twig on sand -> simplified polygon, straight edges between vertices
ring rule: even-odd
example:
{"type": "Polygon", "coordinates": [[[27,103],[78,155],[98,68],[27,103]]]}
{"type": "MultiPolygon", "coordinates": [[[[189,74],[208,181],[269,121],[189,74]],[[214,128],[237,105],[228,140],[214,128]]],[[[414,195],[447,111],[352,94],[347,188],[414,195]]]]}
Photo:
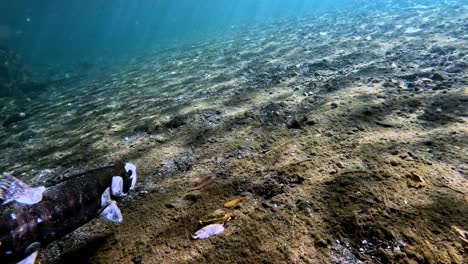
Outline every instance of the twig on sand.
{"type": "Polygon", "coordinates": [[[194,187],[189,190],[199,190],[204,188],[211,184],[215,181],[216,177],[214,176],[205,176],[207,177],[199,178],[198,178],[193,181],[194,185],[194,187]]]}
{"type": "Polygon", "coordinates": [[[289,140],[287,140],[287,141],[277,146],[272,148],[269,150],[264,152],[265,155],[267,155],[273,151],[277,150],[278,149],[285,145],[289,144],[292,140],[293,142],[293,139],[289,140]]]}
{"type": "Polygon", "coordinates": [[[283,168],[292,166],[297,165],[298,165],[305,162],[313,160],[310,158],[306,158],[308,159],[301,160],[299,161],[286,164],[272,168],[268,169],[262,171],[267,172],[269,172],[276,171],[283,168]]]}

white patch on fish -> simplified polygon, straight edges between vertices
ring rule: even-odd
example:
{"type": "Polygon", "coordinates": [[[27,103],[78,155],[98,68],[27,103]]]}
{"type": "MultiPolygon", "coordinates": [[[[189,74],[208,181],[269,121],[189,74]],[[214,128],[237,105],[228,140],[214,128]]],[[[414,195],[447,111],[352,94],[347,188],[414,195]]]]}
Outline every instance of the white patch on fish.
{"type": "Polygon", "coordinates": [[[106,219],[111,222],[121,223],[123,220],[122,214],[115,201],[111,201],[111,203],[102,211],[100,215],[106,219]]]}
{"type": "Polygon", "coordinates": [[[131,173],[130,177],[132,180],[131,184],[130,189],[134,189],[134,188],[136,184],[137,179],[136,166],[134,164],[130,163],[125,163],[124,170],[125,168],[126,173],[132,172],[131,173]]]}
{"type": "Polygon", "coordinates": [[[103,193],[101,196],[101,207],[104,207],[108,205],[111,201],[110,187],[108,187],[103,193]]]}
{"type": "Polygon", "coordinates": [[[123,191],[123,181],[122,177],[118,176],[114,176],[112,177],[111,190],[112,196],[117,197],[121,197],[125,196],[125,193],[123,191]]]}

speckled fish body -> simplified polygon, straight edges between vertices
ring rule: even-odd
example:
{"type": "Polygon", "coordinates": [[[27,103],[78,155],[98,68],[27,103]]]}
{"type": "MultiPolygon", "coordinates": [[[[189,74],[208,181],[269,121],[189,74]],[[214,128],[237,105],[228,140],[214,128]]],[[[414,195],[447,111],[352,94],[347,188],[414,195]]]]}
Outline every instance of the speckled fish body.
{"type": "MultiPolygon", "coordinates": [[[[54,186],[47,188],[44,192],[41,201],[34,204],[25,204],[13,202],[0,206],[0,263],[8,263],[18,261],[26,257],[30,252],[31,245],[44,245],[69,233],[100,214],[103,210],[103,195],[112,185],[113,177],[120,176],[125,179],[126,172],[123,165],[117,165],[94,170],[74,176],[54,186]]],[[[123,180],[124,191],[130,191],[129,181],[123,180]]]]}

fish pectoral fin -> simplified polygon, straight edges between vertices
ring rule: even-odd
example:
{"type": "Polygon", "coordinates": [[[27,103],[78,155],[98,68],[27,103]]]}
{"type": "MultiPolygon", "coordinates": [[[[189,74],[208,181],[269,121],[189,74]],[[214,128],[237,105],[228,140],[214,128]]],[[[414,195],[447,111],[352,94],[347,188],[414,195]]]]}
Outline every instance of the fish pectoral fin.
{"type": "Polygon", "coordinates": [[[15,199],[16,202],[30,205],[35,204],[41,201],[43,196],[43,194],[46,189],[43,185],[38,187],[32,188],[31,187],[26,189],[19,197],[15,199]]]}
{"type": "Polygon", "coordinates": [[[38,254],[39,250],[37,250],[35,251],[22,260],[16,263],[19,264],[34,264],[36,261],[38,254]]]}
{"type": "Polygon", "coordinates": [[[111,222],[120,223],[124,220],[123,219],[121,212],[116,203],[116,201],[111,201],[101,213],[100,215],[106,219],[111,222]]]}
{"type": "Polygon", "coordinates": [[[20,203],[27,204],[31,205],[39,202],[42,200],[43,194],[46,188],[43,186],[35,187],[31,187],[25,183],[18,179],[8,174],[4,173],[5,174],[0,175],[0,200],[3,200],[3,204],[13,201],[20,203]]]}

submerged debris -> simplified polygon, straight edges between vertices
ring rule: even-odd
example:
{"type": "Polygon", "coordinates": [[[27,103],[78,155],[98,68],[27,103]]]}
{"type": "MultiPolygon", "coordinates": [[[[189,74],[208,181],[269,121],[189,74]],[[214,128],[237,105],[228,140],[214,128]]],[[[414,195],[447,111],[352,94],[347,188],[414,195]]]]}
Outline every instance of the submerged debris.
{"type": "Polygon", "coordinates": [[[199,239],[205,239],[219,234],[223,232],[224,231],[224,227],[223,224],[210,224],[197,231],[192,237],[192,238],[196,240],[199,239]]]}
{"type": "Polygon", "coordinates": [[[408,186],[411,187],[416,188],[420,188],[424,186],[425,185],[425,181],[424,178],[414,171],[411,171],[409,175],[407,176],[409,180],[408,182],[408,186]]]}
{"type": "Polygon", "coordinates": [[[468,247],[468,232],[462,229],[457,227],[457,226],[452,225],[451,227],[453,231],[455,231],[464,246],[464,247],[468,247]]]}
{"type": "MultiPolygon", "coordinates": [[[[124,139],[126,146],[131,147],[138,145],[144,142],[146,135],[145,133],[139,133],[130,137],[125,137],[124,139]]],[[[114,128],[118,130],[114,130],[116,131],[120,131],[117,129],[121,129],[121,127],[116,127],[114,128]]]]}
{"type": "Polygon", "coordinates": [[[207,177],[198,178],[193,181],[194,185],[193,185],[194,187],[190,190],[199,190],[204,188],[210,185],[215,181],[216,177],[212,176],[205,176],[207,177]]]}
{"type": "Polygon", "coordinates": [[[239,198],[232,200],[225,203],[224,206],[224,207],[229,208],[236,206],[237,204],[241,202],[241,199],[239,198]]]}
{"type": "Polygon", "coordinates": [[[208,225],[210,224],[214,224],[218,223],[219,224],[223,224],[231,220],[232,218],[233,217],[229,214],[221,210],[216,210],[215,212],[208,214],[204,216],[199,220],[199,224],[202,226],[208,225]]]}

